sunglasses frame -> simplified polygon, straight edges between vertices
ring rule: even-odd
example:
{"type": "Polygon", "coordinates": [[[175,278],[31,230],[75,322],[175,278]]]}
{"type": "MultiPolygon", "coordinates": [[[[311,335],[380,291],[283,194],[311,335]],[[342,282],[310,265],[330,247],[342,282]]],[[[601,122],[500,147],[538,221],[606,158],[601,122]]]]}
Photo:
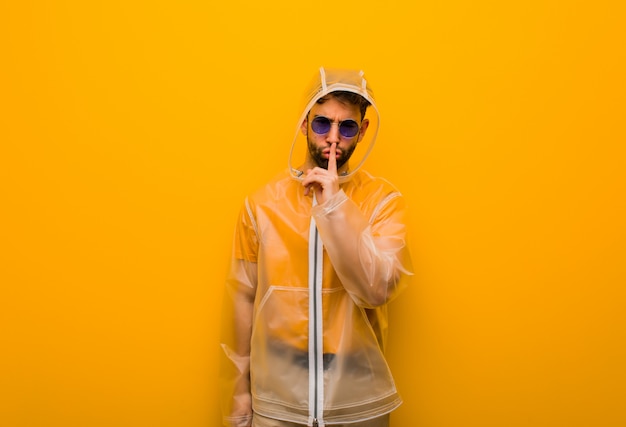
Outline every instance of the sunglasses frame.
{"type": "Polygon", "coordinates": [[[326,135],[331,130],[333,125],[337,124],[340,135],[345,138],[353,138],[358,135],[361,129],[361,125],[355,120],[351,119],[347,119],[342,121],[336,122],[331,120],[328,117],[319,115],[314,117],[311,121],[310,125],[313,132],[319,135],[326,135]],[[350,122],[355,123],[356,125],[356,132],[352,135],[347,135],[342,132],[342,124],[350,122]],[[314,123],[316,120],[321,121],[325,120],[328,124],[328,130],[325,132],[319,132],[314,129],[314,123]]]}

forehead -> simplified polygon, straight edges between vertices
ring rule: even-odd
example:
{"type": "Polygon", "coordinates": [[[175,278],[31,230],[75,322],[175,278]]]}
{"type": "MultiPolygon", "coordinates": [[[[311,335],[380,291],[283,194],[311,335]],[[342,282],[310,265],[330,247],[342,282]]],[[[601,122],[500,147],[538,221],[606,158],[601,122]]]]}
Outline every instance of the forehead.
{"type": "Polygon", "coordinates": [[[358,106],[344,101],[328,95],[320,100],[324,102],[314,104],[310,112],[313,115],[323,115],[332,118],[339,117],[343,119],[347,118],[351,118],[355,119],[360,117],[360,110],[358,106]]]}

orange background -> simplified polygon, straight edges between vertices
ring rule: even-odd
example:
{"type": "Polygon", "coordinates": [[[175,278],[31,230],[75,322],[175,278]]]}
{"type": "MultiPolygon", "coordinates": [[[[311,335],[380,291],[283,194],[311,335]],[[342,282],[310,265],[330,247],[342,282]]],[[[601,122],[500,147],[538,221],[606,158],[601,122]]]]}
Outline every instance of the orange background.
{"type": "Polygon", "coordinates": [[[4,427],[218,426],[217,359],[221,294],[235,218],[245,195],[285,167],[302,89],[320,65],[364,69],[378,97],[382,120],[380,136],[366,169],[389,178],[406,194],[412,210],[412,249],[418,272],[416,284],[392,305],[389,359],[406,403],[392,416],[394,426],[462,427],[626,426],[626,291],[626,107],[626,12],[620,1],[485,1],[402,2],[393,0],[333,3],[176,1],[7,1],[0,5],[0,421],[4,427]]]}

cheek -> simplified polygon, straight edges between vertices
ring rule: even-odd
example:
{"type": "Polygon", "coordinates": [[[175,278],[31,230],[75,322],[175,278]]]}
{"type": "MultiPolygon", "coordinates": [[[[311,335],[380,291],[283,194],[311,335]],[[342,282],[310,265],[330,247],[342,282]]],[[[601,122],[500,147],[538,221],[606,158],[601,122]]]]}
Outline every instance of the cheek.
{"type": "Polygon", "coordinates": [[[343,155],[347,157],[352,155],[352,154],[356,148],[358,141],[354,141],[354,142],[350,144],[345,148],[344,153],[343,155]]]}
{"type": "Polygon", "coordinates": [[[356,137],[348,141],[343,142],[340,142],[340,146],[345,147],[344,149],[345,151],[352,150],[355,148],[359,141],[356,137]]]}
{"type": "Polygon", "coordinates": [[[323,135],[319,135],[314,132],[310,131],[308,134],[307,138],[310,143],[315,143],[313,144],[318,145],[320,144],[325,143],[325,136],[323,135]]]}

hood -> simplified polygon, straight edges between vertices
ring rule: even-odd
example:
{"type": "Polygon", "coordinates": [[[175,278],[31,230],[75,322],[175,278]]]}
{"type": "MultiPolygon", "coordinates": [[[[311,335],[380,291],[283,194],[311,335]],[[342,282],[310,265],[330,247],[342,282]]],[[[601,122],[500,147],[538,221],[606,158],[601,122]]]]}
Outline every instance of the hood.
{"type": "Polygon", "coordinates": [[[371,88],[367,82],[362,71],[339,69],[332,69],[321,67],[306,92],[302,112],[296,125],[296,129],[289,156],[288,164],[289,170],[293,178],[301,180],[303,173],[298,167],[304,162],[307,150],[306,136],[301,133],[301,126],[308,113],[318,100],[331,92],[344,91],[356,93],[364,97],[371,104],[368,108],[364,118],[368,119],[370,123],[365,135],[358,145],[349,161],[349,168],[347,173],[339,176],[339,181],[344,182],[350,179],[362,166],[374,146],[378,132],[380,119],[378,111],[371,88]]]}

